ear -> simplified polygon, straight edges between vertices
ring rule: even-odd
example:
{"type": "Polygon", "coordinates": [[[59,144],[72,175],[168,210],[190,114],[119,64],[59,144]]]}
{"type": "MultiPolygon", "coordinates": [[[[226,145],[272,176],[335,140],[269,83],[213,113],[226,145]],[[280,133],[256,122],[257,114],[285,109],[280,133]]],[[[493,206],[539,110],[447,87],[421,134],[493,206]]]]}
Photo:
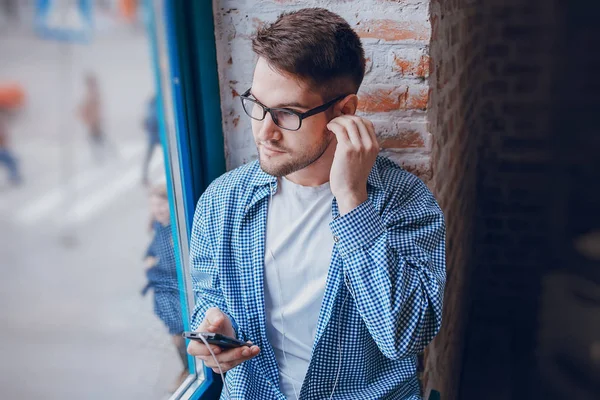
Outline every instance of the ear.
{"type": "Polygon", "coordinates": [[[337,110],[339,110],[337,114],[340,115],[355,115],[358,105],[358,98],[356,94],[350,94],[340,101],[337,106],[337,110]]]}

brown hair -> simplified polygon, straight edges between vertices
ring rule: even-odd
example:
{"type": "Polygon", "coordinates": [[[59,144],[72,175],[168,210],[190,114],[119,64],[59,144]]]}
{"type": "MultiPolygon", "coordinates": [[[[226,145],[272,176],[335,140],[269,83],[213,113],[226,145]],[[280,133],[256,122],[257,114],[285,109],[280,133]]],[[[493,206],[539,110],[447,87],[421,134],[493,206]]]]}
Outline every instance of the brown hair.
{"type": "Polygon", "coordinates": [[[262,57],[276,70],[296,76],[311,89],[320,93],[325,101],[340,95],[358,92],[365,73],[365,60],[363,47],[357,34],[341,16],[322,8],[306,8],[297,11],[281,14],[277,20],[271,24],[258,29],[252,41],[253,50],[258,56],[262,57]]]}

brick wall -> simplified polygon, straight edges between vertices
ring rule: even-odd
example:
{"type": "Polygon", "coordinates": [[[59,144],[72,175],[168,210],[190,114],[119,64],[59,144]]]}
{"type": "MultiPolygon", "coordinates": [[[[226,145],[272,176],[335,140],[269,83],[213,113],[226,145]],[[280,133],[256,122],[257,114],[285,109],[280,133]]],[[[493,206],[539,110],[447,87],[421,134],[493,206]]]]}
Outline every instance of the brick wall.
{"type": "Polygon", "coordinates": [[[428,350],[425,378],[428,387],[442,391],[442,398],[479,399],[591,399],[597,397],[598,365],[597,337],[600,330],[600,272],[600,215],[597,211],[600,189],[593,182],[600,181],[598,119],[598,36],[597,12],[600,6],[532,0],[457,0],[453,1],[432,1],[431,88],[429,110],[430,130],[433,134],[433,188],[446,214],[448,229],[448,274],[442,331],[428,350]]]}
{"type": "MultiPolygon", "coordinates": [[[[434,387],[447,399],[593,398],[593,391],[575,390],[575,386],[596,385],[593,368],[579,366],[574,378],[553,364],[557,351],[574,354],[564,343],[572,343],[576,332],[595,337],[589,325],[589,317],[576,320],[565,307],[560,315],[568,324],[552,317],[555,305],[564,306],[552,290],[559,290],[562,297],[582,278],[589,295],[584,309],[590,316],[589,299],[600,278],[597,260],[590,260],[590,253],[600,259],[597,242],[580,244],[586,233],[600,231],[600,213],[595,212],[600,194],[594,182],[600,180],[597,131],[598,52],[589,50],[598,44],[597,4],[594,11],[574,1],[560,5],[542,0],[432,0],[430,5],[421,0],[241,1],[215,1],[215,19],[228,169],[256,158],[249,122],[240,111],[238,93],[250,85],[254,60],[249,39],[254,28],[265,21],[273,21],[282,10],[317,5],[334,10],[348,20],[362,36],[368,60],[368,72],[360,96],[362,113],[374,121],[384,146],[383,153],[416,171],[430,185],[444,210],[447,222],[447,283],[442,331],[428,349],[424,376],[427,391],[434,387]],[[542,361],[541,376],[537,376],[536,352],[542,361]],[[570,277],[556,279],[555,270],[570,277]]],[[[577,342],[579,362],[599,353],[582,348],[577,342]]]]}
{"type": "Polygon", "coordinates": [[[442,329],[427,351],[424,379],[426,396],[430,389],[437,389],[445,400],[457,398],[468,299],[467,292],[472,261],[476,169],[477,165],[477,146],[480,136],[478,121],[481,72],[481,63],[483,55],[481,44],[481,18],[475,1],[448,1],[432,0],[430,9],[432,25],[431,52],[432,67],[430,80],[431,92],[428,114],[430,130],[434,135],[432,154],[433,184],[434,193],[445,214],[447,227],[447,278],[442,329]]]}
{"type": "Polygon", "coordinates": [[[251,36],[257,27],[266,22],[273,22],[281,12],[307,7],[316,6],[329,9],[343,16],[362,38],[367,59],[367,72],[359,96],[360,114],[372,120],[382,141],[382,153],[414,172],[427,182],[431,179],[430,156],[432,139],[427,129],[426,116],[429,88],[427,80],[429,73],[428,47],[431,33],[428,12],[428,0],[327,0],[323,1],[263,0],[250,1],[216,0],[214,4],[215,29],[220,83],[227,169],[231,169],[256,158],[256,152],[251,133],[250,122],[243,112],[239,100],[239,94],[250,87],[256,59],[251,49],[251,36]]]}

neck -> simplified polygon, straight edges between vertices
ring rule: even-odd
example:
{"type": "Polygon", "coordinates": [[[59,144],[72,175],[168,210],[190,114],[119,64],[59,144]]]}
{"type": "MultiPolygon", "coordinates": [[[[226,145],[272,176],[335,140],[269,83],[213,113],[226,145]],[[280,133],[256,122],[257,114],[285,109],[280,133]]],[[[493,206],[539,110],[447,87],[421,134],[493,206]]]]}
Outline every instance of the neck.
{"type": "Polygon", "coordinates": [[[286,176],[286,179],[296,184],[303,186],[319,186],[330,181],[330,173],[334,158],[337,142],[334,136],[322,155],[315,161],[308,166],[300,170],[286,176]]]}

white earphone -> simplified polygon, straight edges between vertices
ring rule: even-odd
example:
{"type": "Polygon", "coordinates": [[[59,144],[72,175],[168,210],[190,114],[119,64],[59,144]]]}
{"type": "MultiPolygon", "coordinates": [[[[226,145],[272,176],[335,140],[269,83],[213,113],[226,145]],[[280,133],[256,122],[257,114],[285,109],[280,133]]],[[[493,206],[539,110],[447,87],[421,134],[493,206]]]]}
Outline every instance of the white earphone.
{"type": "Polygon", "coordinates": [[[226,393],[226,398],[231,399],[230,391],[228,386],[224,378],[224,374],[220,365],[212,349],[207,341],[202,335],[198,335],[198,338],[200,338],[204,344],[205,344],[218,367],[223,383],[226,393]]]}

